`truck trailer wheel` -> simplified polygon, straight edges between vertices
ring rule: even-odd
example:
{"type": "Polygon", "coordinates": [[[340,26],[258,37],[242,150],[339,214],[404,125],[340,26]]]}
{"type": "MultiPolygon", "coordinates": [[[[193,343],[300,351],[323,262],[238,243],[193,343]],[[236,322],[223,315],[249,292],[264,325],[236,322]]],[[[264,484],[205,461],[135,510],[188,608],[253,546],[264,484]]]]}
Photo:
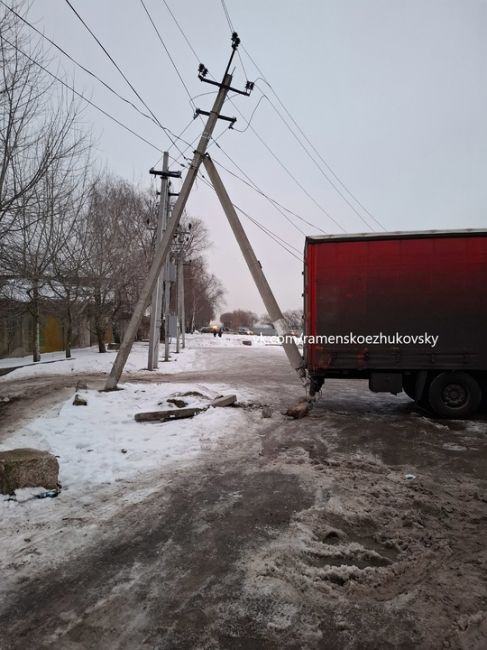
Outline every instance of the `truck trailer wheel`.
{"type": "Polygon", "coordinates": [[[479,407],[482,395],[480,387],[476,380],[470,374],[463,372],[445,372],[437,376],[431,383],[429,388],[428,397],[429,404],[433,411],[442,417],[455,418],[465,417],[475,412],[479,407]]]}

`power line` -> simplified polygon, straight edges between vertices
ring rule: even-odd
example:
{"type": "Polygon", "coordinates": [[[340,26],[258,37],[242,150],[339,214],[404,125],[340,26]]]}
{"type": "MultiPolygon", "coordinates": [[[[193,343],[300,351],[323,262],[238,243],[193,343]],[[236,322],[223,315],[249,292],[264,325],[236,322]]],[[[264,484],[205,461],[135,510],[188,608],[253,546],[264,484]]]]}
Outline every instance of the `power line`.
{"type": "Polygon", "coordinates": [[[141,96],[122,70],[96,35],[81,16],[69,0],[65,0],[66,3],[70,8],[78,19],[100,47],[105,54],[140,101],[149,112],[156,122],[165,133],[175,147],[180,151],[179,147],[171,136],[171,132],[167,128],[163,126],[159,120],[141,96]]]}
{"type": "Polygon", "coordinates": [[[187,94],[193,107],[193,108],[197,108],[194,102],[190,92],[178,68],[165,43],[149,11],[148,10],[144,0],[139,0],[142,6],[157,35],[160,42],[169,58],[171,63],[187,94]]]}
{"type": "MultiPolygon", "coordinates": [[[[243,214],[272,239],[287,252],[297,259],[302,263],[302,257],[299,257],[289,249],[292,249],[298,253],[300,253],[298,249],[275,233],[261,224],[253,217],[252,217],[242,209],[232,203],[234,208],[243,214]]],[[[199,175],[204,183],[209,187],[213,189],[212,185],[200,170],[199,175]]],[[[176,159],[171,156],[169,157],[174,163],[178,163],[176,159]]],[[[187,164],[179,163],[183,167],[186,168],[187,164]]]]}
{"type": "Polygon", "coordinates": [[[107,117],[148,145],[159,151],[159,147],[158,147],[103,109],[62,79],[53,73],[40,63],[16,45],[12,43],[2,34],[0,34],[0,38],[10,46],[17,50],[21,54],[73,93],[107,117]]]}
{"type": "MultiPolygon", "coordinates": [[[[216,145],[234,166],[246,177],[247,181],[227,168],[221,163],[214,160],[215,164],[217,164],[223,169],[261,195],[274,205],[282,215],[281,209],[283,210],[300,220],[300,221],[326,235],[326,231],[307,220],[297,213],[286,207],[260,189],[245,171],[217,144],[216,145]]],[[[300,230],[301,234],[305,234],[304,232],[300,230]]]]}
{"type": "MultiPolygon", "coordinates": [[[[298,130],[332,175],[344,189],[371,219],[382,229],[386,230],[382,223],[363,205],[337,175],[309,139],[291,114],[266,78],[262,71],[251,56],[243,44],[242,46],[243,50],[258,71],[261,76],[263,81],[268,85],[284,110],[298,130]]],[[[269,102],[285,125],[298,142],[303,149],[325,178],[335,190],[366,226],[372,230],[375,230],[370,224],[358,211],[355,207],[323,170],[298,137],[269,98],[267,97],[269,102]]],[[[233,25],[227,8],[224,0],[220,0],[229,25],[233,32],[233,25]]]]}
{"type": "MultiPolygon", "coordinates": [[[[176,135],[167,127],[162,126],[154,117],[148,114],[143,111],[131,101],[122,95],[95,73],[91,70],[83,65],[53,40],[38,29],[24,17],[6,4],[4,0],[0,0],[1,3],[20,20],[44,39],[48,42],[79,68],[95,79],[120,100],[129,105],[141,115],[162,129],[167,134],[169,133],[177,140],[182,138],[176,135]]],[[[186,144],[188,142],[181,140],[186,144]]]]}
{"type": "MultiPolygon", "coordinates": [[[[284,104],[280,97],[266,78],[264,74],[243,44],[242,48],[244,52],[253,64],[261,76],[261,80],[269,87],[279,103],[299,132],[328,170],[336,180],[342,187],[352,198],[363,211],[380,227],[385,230],[387,230],[382,223],[370,212],[336,173],[319,151],[284,104]]],[[[287,125],[289,129],[291,128],[287,125]]]]}
{"type": "MultiPolygon", "coordinates": [[[[240,180],[252,189],[269,201],[274,208],[301,234],[304,235],[307,234],[285,214],[281,208],[281,206],[276,203],[262,191],[261,191],[250,177],[241,170],[233,160],[226,153],[218,144],[215,139],[213,142],[236,167],[245,175],[249,182],[247,182],[243,179],[239,178],[237,174],[232,174],[232,175],[240,180]]],[[[225,170],[230,172],[230,170],[225,170]]],[[[222,168],[224,167],[220,165],[222,168]]]]}
{"type": "MultiPolygon", "coordinates": [[[[342,225],[319,203],[303,185],[282,161],[272,149],[264,140],[251,124],[247,124],[254,134],[279,165],[293,181],[304,193],[325,216],[337,226],[342,232],[346,232],[342,225]]],[[[247,121],[232,99],[229,100],[243,118],[247,121]]]]}
{"type": "MultiPolygon", "coordinates": [[[[225,0],[221,0],[221,4],[227,21],[230,29],[230,32],[233,33],[235,32],[230,16],[228,10],[226,6],[225,0]]],[[[237,50],[237,54],[239,58],[240,62],[242,66],[242,69],[247,80],[248,80],[248,77],[245,68],[243,60],[241,54],[237,50]]]]}
{"type": "MultiPolygon", "coordinates": [[[[253,217],[232,202],[233,207],[247,218],[268,236],[272,239],[282,248],[301,263],[302,263],[302,257],[298,257],[291,249],[299,253],[297,248],[287,242],[271,230],[261,224],[253,217]]],[[[203,181],[208,187],[213,188],[210,182],[200,173],[200,175],[203,181]]]]}
{"type": "Polygon", "coordinates": [[[271,238],[279,245],[296,259],[301,262],[303,258],[293,253],[293,250],[299,253],[298,249],[287,242],[277,235],[271,230],[267,228],[258,222],[255,218],[251,216],[241,208],[233,203],[235,209],[238,211],[250,220],[250,221],[271,238]]]}
{"type": "MultiPolygon", "coordinates": [[[[233,130],[239,133],[243,133],[247,131],[251,124],[253,118],[262,100],[266,98],[267,97],[263,94],[262,93],[260,98],[256,104],[251,114],[246,127],[243,129],[238,129],[234,127],[233,126],[233,130]]],[[[233,98],[229,98],[230,101],[233,98]]]]}
{"type": "MultiPolygon", "coordinates": [[[[305,153],[317,168],[321,174],[330,184],[340,196],[367,227],[373,231],[374,229],[369,222],[356,208],[353,204],[340,189],[336,183],[332,180],[328,174],[326,174],[322,167],[311,154],[309,150],[295,132],[269,97],[259,88],[261,95],[261,99],[266,99],[277,114],[283,123],[298,143],[305,153]]],[[[376,219],[372,217],[381,228],[385,229],[383,225],[376,219]]]]}
{"type": "MultiPolygon", "coordinates": [[[[271,154],[278,163],[298,186],[308,197],[338,228],[344,232],[346,232],[339,222],[322,206],[319,203],[306,189],[298,180],[280,160],[278,156],[271,149],[250,123],[250,120],[247,120],[233,100],[230,97],[229,100],[247,124],[247,128],[251,129],[264,146],[271,154]]],[[[191,45],[189,40],[183,30],[173,13],[168,6],[166,0],[163,0],[179,30],[188,44],[196,59],[199,60],[197,53],[191,45]]],[[[232,29],[232,24],[226,6],[222,5],[227,16],[228,13],[228,20],[230,29],[232,29]]]]}
{"type": "Polygon", "coordinates": [[[193,46],[181,26],[168,4],[166,0],[162,0],[167,9],[183,37],[198,63],[200,60],[193,46]]]}
{"type": "MultiPolygon", "coordinates": [[[[248,175],[238,166],[215,140],[212,140],[237,168],[245,175],[250,182],[250,187],[258,192],[273,204],[273,205],[301,234],[305,234],[295,223],[291,221],[287,215],[282,212],[282,208],[315,229],[325,233],[323,229],[318,227],[294,213],[266,195],[263,191],[259,189],[248,175]]],[[[190,48],[196,60],[200,60],[195,50],[191,44],[184,31],[174,14],[165,0],[163,1],[183,37],[190,48]]],[[[251,125],[252,118],[260,102],[254,108],[253,112],[249,120],[244,117],[241,112],[230,97],[230,100],[237,110],[247,123],[246,131],[250,127],[256,133],[254,129],[251,125]]],[[[326,215],[331,220],[340,228],[344,231],[344,230],[336,220],[321,206],[313,199],[316,204],[326,215]]],[[[306,194],[306,191],[299,182],[297,183],[306,194]]],[[[273,155],[277,161],[281,164],[276,155],[272,152],[273,155]]],[[[264,145],[271,151],[267,144],[261,139],[264,145]]],[[[297,181],[291,173],[293,180],[297,181]]],[[[231,29],[231,20],[229,23],[231,29]]],[[[241,181],[245,182],[242,178],[241,181]]]]}

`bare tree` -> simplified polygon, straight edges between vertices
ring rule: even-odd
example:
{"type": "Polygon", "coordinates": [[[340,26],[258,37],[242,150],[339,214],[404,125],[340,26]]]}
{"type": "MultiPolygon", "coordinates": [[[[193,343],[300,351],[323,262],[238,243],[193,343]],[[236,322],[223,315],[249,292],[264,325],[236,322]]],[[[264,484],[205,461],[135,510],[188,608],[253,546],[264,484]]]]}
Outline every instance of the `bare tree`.
{"type": "MultiPolygon", "coordinates": [[[[24,33],[21,21],[4,5],[0,5],[0,239],[5,242],[5,236],[25,227],[26,203],[54,166],[72,158],[74,142],[67,146],[66,139],[73,128],[76,112],[65,112],[65,104],[53,90],[54,81],[47,78],[35,61],[45,65],[46,57],[39,45],[32,45],[24,33]]],[[[13,7],[20,14],[28,8],[26,2],[16,2],[13,7]]],[[[36,218],[35,214],[31,213],[31,218],[36,218]]]]}
{"type": "Polygon", "coordinates": [[[71,350],[73,342],[73,327],[75,318],[79,320],[88,303],[88,299],[83,271],[86,264],[85,254],[87,249],[87,209],[89,188],[87,168],[78,175],[76,186],[72,188],[70,199],[66,206],[62,221],[62,225],[65,232],[63,245],[59,246],[52,258],[49,286],[58,310],[60,306],[64,325],[64,345],[66,358],[71,358],[71,350]]]}
{"type": "Polygon", "coordinates": [[[85,285],[90,295],[94,330],[100,352],[106,352],[105,337],[108,328],[117,329],[117,319],[121,316],[128,316],[137,299],[152,257],[154,233],[147,226],[152,220],[154,207],[146,195],[123,180],[107,177],[93,184],[91,191],[90,202],[87,218],[84,271],[85,285]]]}
{"type": "Polygon", "coordinates": [[[80,164],[80,160],[86,153],[90,141],[76,129],[77,107],[72,101],[68,106],[63,105],[63,98],[57,98],[60,103],[56,113],[56,122],[51,123],[53,130],[55,126],[63,141],[63,154],[51,160],[49,167],[29,192],[24,192],[17,203],[16,228],[9,231],[7,238],[8,245],[4,252],[3,261],[12,275],[25,289],[28,299],[26,305],[33,322],[32,337],[33,361],[40,361],[40,306],[44,291],[55,274],[55,264],[71,233],[71,222],[69,218],[73,211],[73,204],[78,200],[79,194],[78,190],[81,170],[85,173],[85,166],[80,164]]]}
{"type": "Polygon", "coordinates": [[[215,317],[218,308],[223,298],[225,291],[219,279],[213,274],[208,271],[205,259],[201,256],[193,259],[185,271],[185,311],[187,320],[185,327],[191,331],[208,324],[215,317]]]}
{"type": "Polygon", "coordinates": [[[231,312],[227,312],[221,315],[220,319],[223,324],[230,329],[236,330],[240,327],[243,327],[251,329],[258,319],[257,315],[251,311],[238,309],[231,312]]]}
{"type": "Polygon", "coordinates": [[[288,330],[298,332],[302,331],[303,323],[303,313],[302,309],[294,309],[292,310],[286,310],[283,314],[288,330]]]}

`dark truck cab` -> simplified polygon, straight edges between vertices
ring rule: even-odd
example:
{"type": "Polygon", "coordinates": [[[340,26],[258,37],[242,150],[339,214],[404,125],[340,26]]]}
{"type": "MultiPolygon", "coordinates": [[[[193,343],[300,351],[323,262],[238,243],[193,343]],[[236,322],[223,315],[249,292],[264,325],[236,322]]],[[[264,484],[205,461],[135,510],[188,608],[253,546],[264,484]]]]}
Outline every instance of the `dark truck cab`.
{"type": "Polygon", "coordinates": [[[475,412],[483,400],[487,402],[487,230],[404,232],[359,235],[307,237],[305,247],[304,291],[305,303],[305,335],[304,350],[305,364],[311,379],[311,393],[320,390],[325,378],[368,378],[371,391],[398,393],[403,390],[412,398],[428,406],[439,415],[446,417],[464,417],[475,412]]]}

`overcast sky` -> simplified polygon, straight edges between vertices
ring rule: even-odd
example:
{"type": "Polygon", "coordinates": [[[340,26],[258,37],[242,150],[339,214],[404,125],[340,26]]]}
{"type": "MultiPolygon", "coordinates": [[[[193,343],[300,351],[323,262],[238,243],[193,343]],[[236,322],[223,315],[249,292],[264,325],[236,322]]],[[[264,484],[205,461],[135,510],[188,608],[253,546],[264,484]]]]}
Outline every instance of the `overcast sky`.
{"type": "MultiPolygon", "coordinates": [[[[370,215],[388,230],[402,230],[487,227],[487,0],[245,0],[226,0],[230,18],[243,44],[285,106],[336,175],[368,211],[364,212],[301,138],[319,164],[314,164],[265,98],[259,104],[246,132],[227,130],[210,150],[215,160],[241,175],[224,154],[228,154],[264,192],[313,225],[309,225],[288,214],[292,223],[247,185],[220,170],[233,202],[302,253],[305,234],[342,232],[362,232],[380,228],[370,215]],[[326,173],[355,208],[356,213],[325,178],[326,173]],[[260,140],[260,136],[289,172],[285,171],[260,140]]],[[[164,126],[179,134],[190,121],[194,109],[139,0],[71,0],[164,126]]],[[[144,0],[192,96],[214,90],[196,78],[199,59],[220,79],[230,54],[230,31],[220,0],[166,0],[198,56],[197,60],[173,20],[163,0],[144,0]]],[[[249,308],[260,314],[265,311],[213,191],[199,181],[188,202],[188,214],[205,220],[215,245],[207,252],[211,269],[226,287],[226,308],[249,308]]],[[[31,16],[41,30],[129,99],[139,101],[63,0],[34,0],[31,16]]],[[[158,152],[89,107],[83,117],[97,138],[97,159],[111,171],[143,186],[151,186],[148,170],[157,162],[158,152]]],[[[301,307],[302,263],[241,217],[282,309],[301,307]]],[[[163,151],[172,145],[163,132],[53,50],[51,68],[73,79],[75,87],[163,151]]],[[[266,82],[259,80],[251,97],[237,96],[225,105],[224,114],[238,117],[237,130],[246,126],[237,109],[248,119],[264,93],[285,114],[266,82]]],[[[240,86],[261,76],[241,47],[242,64],[237,58],[233,85],[240,86]]],[[[182,137],[190,142],[201,132],[201,121],[195,120],[182,137]]],[[[196,106],[209,110],[213,95],[195,98],[196,106]]],[[[226,126],[222,121],[215,132],[218,136],[226,126]]],[[[169,151],[176,159],[179,153],[174,146],[169,151]]]]}

